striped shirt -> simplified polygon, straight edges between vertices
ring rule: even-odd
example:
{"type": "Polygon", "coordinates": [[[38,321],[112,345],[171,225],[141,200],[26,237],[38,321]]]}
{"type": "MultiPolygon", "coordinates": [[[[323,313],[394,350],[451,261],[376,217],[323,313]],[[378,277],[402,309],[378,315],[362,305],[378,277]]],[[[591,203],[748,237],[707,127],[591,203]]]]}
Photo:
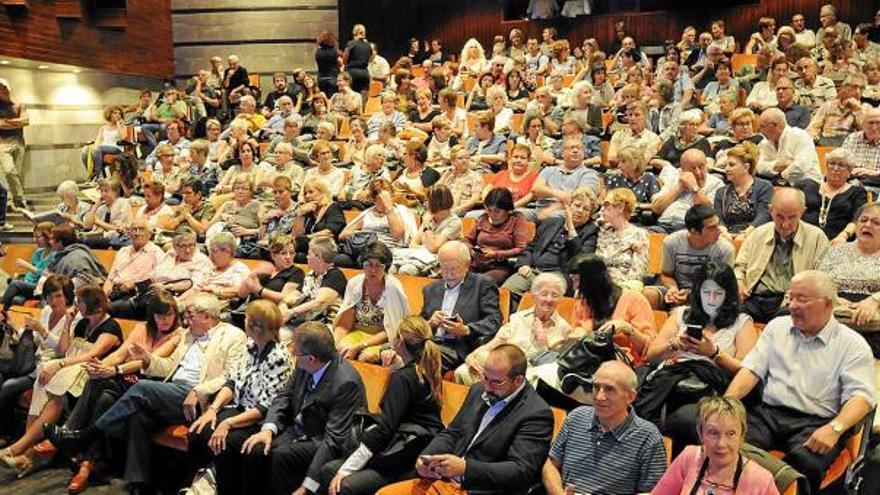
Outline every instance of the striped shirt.
{"type": "Polygon", "coordinates": [[[576,491],[597,494],[626,494],[650,492],[666,470],[666,456],[661,435],[656,426],[638,416],[631,409],[626,421],[606,433],[602,431],[594,409],[589,406],[582,406],[572,411],[566,418],[561,429],[552,446],[549,454],[561,467],[563,486],[573,484],[576,491]]]}

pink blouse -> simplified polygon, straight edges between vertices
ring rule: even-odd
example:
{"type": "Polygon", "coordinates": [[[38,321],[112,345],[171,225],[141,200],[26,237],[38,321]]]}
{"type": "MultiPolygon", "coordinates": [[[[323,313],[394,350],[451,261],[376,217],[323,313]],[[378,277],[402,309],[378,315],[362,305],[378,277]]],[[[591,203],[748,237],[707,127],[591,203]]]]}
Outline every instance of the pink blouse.
{"type": "MultiPolygon", "coordinates": [[[[692,445],[685,448],[682,452],[672,463],[652,491],[651,495],[689,495],[698,477],[704,459],[701,447],[692,445]]],[[[773,476],[768,470],[751,460],[746,460],[735,495],[779,495],[773,476]]],[[[714,487],[713,492],[717,495],[733,495],[733,490],[721,487],[714,487]]],[[[697,495],[705,495],[708,485],[704,484],[696,491],[697,495]]]]}

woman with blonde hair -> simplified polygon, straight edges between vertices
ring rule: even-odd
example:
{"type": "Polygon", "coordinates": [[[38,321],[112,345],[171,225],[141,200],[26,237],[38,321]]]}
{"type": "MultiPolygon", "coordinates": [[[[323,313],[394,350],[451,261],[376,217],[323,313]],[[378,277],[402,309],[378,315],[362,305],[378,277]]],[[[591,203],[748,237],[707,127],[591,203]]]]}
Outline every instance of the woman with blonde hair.
{"type": "Polygon", "coordinates": [[[739,234],[743,239],[755,228],[770,221],[769,206],[773,193],[773,186],[769,181],[756,176],[756,165],[758,157],[758,147],[751,142],[745,141],[728,150],[724,168],[728,183],[715,194],[714,208],[722,224],[730,234],[739,234]]]}
{"type": "Polygon", "coordinates": [[[745,408],[737,398],[715,396],[702,399],[699,404],[697,429],[700,439],[700,445],[688,446],[672,463],[652,491],[652,495],[663,495],[725,493],[735,493],[753,495],[779,495],[772,474],[756,462],[745,457],[741,452],[746,437],[747,419],[745,408]]]}
{"type": "Polygon", "coordinates": [[[402,479],[414,463],[418,454],[443,427],[440,416],[440,405],[443,393],[441,369],[441,357],[438,345],[432,341],[433,334],[427,322],[419,316],[410,316],[403,319],[398,326],[398,338],[383,354],[383,362],[390,363],[393,359],[404,364],[392,373],[387,389],[380,404],[380,412],[370,418],[370,427],[366,429],[355,452],[345,459],[338,459],[327,464],[322,470],[322,484],[330,495],[366,495],[376,493],[381,487],[402,479]],[[403,456],[396,456],[393,462],[383,462],[382,453],[401,432],[413,440],[409,440],[403,456]]]}
{"type": "Polygon", "coordinates": [[[340,204],[334,200],[325,182],[319,179],[306,179],[303,188],[302,200],[295,212],[296,216],[292,228],[292,233],[295,237],[297,255],[294,262],[305,263],[310,240],[317,238],[337,239],[344,228],[346,223],[343,210],[340,204]]]}
{"type": "Polygon", "coordinates": [[[217,465],[217,487],[219,493],[225,493],[231,484],[224,475],[237,470],[238,466],[229,466],[224,451],[239,452],[245,440],[259,431],[261,422],[275,397],[280,394],[293,372],[293,360],[287,348],[279,342],[279,330],[282,324],[282,316],[277,304],[267,300],[258,300],[249,304],[245,316],[246,352],[238,366],[201,415],[189,428],[189,452],[198,467],[207,466],[213,460],[217,465]]]}
{"type": "Polygon", "coordinates": [[[310,168],[305,175],[305,180],[314,179],[319,179],[324,181],[333,197],[337,197],[342,192],[345,182],[345,175],[342,169],[336,167],[333,162],[333,150],[330,143],[322,139],[318,139],[312,146],[311,153],[317,162],[317,167],[310,168]]]}
{"type": "MultiPolygon", "coordinates": [[[[487,67],[487,62],[484,49],[480,43],[475,38],[470,38],[465,43],[462,49],[459,60],[459,70],[460,76],[469,74],[472,75],[482,73],[487,67]]],[[[454,89],[458,89],[461,85],[454,85],[454,89]]]]}
{"type": "Polygon", "coordinates": [[[642,286],[641,278],[648,267],[649,234],[629,221],[637,205],[636,198],[631,190],[623,188],[607,190],[602,207],[602,215],[606,227],[600,231],[595,253],[604,259],[611,278],[617,284],[641,290],[642,286]]]}

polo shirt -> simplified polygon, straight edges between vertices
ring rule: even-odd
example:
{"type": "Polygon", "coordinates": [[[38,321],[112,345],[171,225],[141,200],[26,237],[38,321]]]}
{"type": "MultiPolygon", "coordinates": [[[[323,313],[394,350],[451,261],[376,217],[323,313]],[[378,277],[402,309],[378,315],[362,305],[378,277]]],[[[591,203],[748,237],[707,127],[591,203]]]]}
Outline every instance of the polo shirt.
{"type": "Polygon", "coordinates": [[[661,435],[656,426],[637,416],[632,409],[624,422],[610,431],[603,431],[592,407],[583,406],[575,409],[567,416],[559,433],[552,445],[549,456],[558,462],[561,468],[563,486],[573,484],[577,492],[618,494],[650,492],[666,470],[666,456],[661,435]]]}

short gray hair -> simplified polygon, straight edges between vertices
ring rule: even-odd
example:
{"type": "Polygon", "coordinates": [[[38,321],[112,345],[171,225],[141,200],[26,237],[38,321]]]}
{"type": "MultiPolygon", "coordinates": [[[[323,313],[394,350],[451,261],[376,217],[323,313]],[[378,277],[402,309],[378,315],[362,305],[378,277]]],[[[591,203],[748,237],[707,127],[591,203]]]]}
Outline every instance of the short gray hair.
{"type": "Polygon", "coordinates": [[[836,161],[840,161],[844,163],[849,167],[852,168],[853,164],[853,158],[852,154],[848,149],[842,148],[836,148],[831,151],[825,155],[826,162],[836,161]]]}
{"type": "Polygon", "coordinates": [[[384,156],[386,152],[385,147],[379,144],[373,144],[368,146],[364,154],[364,163],[372,162],[372,161],[378,154],[382,154],[384,156]]]}
{"type": "Polygon", "coordinates": [[[78,186],[75,181],[69,180],[65,180],[58,185],[56,192],[57,195],[62,196],[66,195],[75,196],[79,195],[79,190],[78,186]]]}
{"type": "Polygon", "coordinates": [[[838,288],[836,283],[829,273],[818,270],[805,270],[797,274],[792,278],[792,282],[799,281],[809,281],[814,285],[819,296],[827,298],[834,303],[837,301],[838,288]]]}
{"type": "Polygon", "coordinates": [[[679,127],[679,131],[685,124],[693,123],[699,125],[702,121],[702,112],[696,109],[692,109],[683,112],[680,114],[678,123],[679,127]]]}
{"type": "Polygon", "coordinates": [[[471,260],[470,248],[464,242],[455,240],[451,240],[443,244],[438,251],[438,255],[442,252],[448,253],[453,255],[460,261],[469,265],[471,260]]]}
{"type": "Polygon", "coordinates": [[[229,247],[234,251],[237,245],[237,237],[230,232],[224,231],[215,234],[209,239],[206,241],[209,249],[216,247],[229,247]]]}
{"type": "Polygon", "coordinates": [[[219,319],[221,314],[222,307],[217,297],[210,293],[201,292],[194,296],[189,302],[187,306],[187,310],[194,310],[208,314],[214,318],[219,319]]]}
{"type": "Polygon", "coordinates": [[[308,246],[309,250],[314,250],[315,254],[319,256],[322,260],[328,263],[332,263],[338,251],[337,245],[332,238],[326,237],[318,237],[310,240],[308,246]]]}
{"type": "Polygon", "coordinates": [[[172,241],[174,244],[182,242],[191,243],[195,243],[197,239],[196,233],[191,229],[187,227],[183,227],[175,236],[174,234],[172,241]]]}
{"type": "Polygon", "coordinates": [[[567,284],[564,278],[557,273],[549,272],[539,274],[533,279],[530,290],[533,294],[538,292],[542,286],[549,284],[555,285],[563,295],[567,288],[567,284]]]}

